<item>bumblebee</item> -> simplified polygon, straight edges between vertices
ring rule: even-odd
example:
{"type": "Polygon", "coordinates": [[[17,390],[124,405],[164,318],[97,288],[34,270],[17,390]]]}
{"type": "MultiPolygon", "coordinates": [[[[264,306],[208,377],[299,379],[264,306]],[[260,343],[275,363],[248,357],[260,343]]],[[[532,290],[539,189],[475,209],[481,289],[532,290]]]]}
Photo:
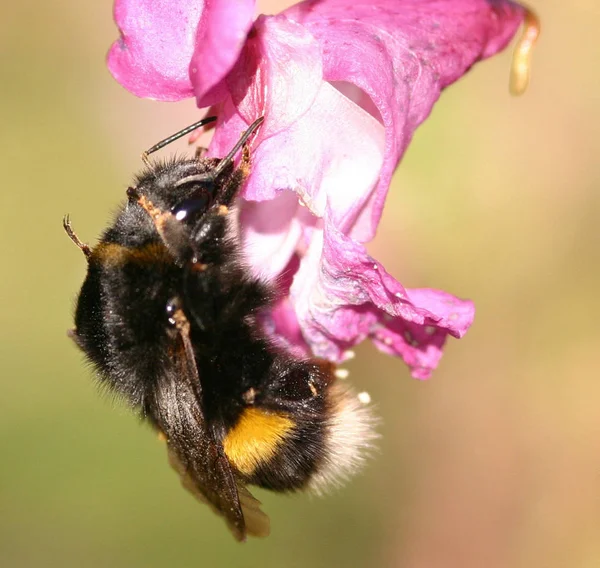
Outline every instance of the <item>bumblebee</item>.
{"type": "Polygon", "coordinates": [[[280,492],[309,489],[318,492],[353,473],[361,464],[375,435],[370,410],[337,377],[334,365],[321,360],[296,358],[275,344],[263,331],[259,315],[277,300],[273,286],[251,275],[243,256],[236,225],[235,200],[250,170],[249,138],[263,122],[256,119],[225,158],[179,158],[151,164],[147,156],[177,138],[216,119],[211,116],[150,148],[143,156],[147,166],[127,191],[127,201],[93,249],[79,240],[65,217],[64,230],[87,258],[87,273],[77,300],[71,337],[95,368],[101,384],[125,399],[166,441],[170,461],[185,487],[223,517],[236,539],[244,541],[247,535],[266,536],[269,532],[269,519],[245,486],[252,485],[280,492]],[[239,151],[242,155],[236,168],[233,160],[239,151]]]}

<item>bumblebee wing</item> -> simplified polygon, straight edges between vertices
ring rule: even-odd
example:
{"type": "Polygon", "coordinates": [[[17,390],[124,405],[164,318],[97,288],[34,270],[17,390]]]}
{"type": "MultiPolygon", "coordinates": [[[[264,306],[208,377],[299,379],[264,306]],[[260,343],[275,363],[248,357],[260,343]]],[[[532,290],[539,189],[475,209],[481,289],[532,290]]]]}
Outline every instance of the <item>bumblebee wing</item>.
{"type": "Polygon", "coordinates": [[[174,352],[176,372],[174,376],[164,377],[156,387],[154,399],[150,411],[156,424],[166,436],[170,463],[180,476],[183,486],[201,501],[207,503],[215,512],[223,517],[237,540],[245,540],[247,534],[260,536],[268,534],[268,517],[260,510],[258,502],[242,486],[239,491],[234,473],[221,444],[207,426],[202,409],[202,389],[192,346],[189,337],[189,322],[179,310],[173,316],[177,324],[180,340],[179,348],[174,352]]]}
{"type": "MultiPolygon", "coordinates": [[[[260,509],[261,503],[254,498],[244,485],[234,481],[232,486],[229,482],[225,491],[215,492],[214,487],[210,488],[206,485],[202,486],[198,479],[194,480],[193,475],[183,465],[173,449],[169,446],[168,455],[170,464],[179,475],[183,486],[188,491],[199,501],[209,505],[216,514],[224,517],[229,528],[236,539],[241,541],[245,540],[246,534],[257,537],[267,537],[270,532],[270,521],[268,516],[260,509]],[[235,506],[231,509],[232,501],[237,501],[241,510],[241,516],[235,506]]],[[[227,462],[219,477],[223,480],[233,478],[231,468],[227,462]]]]}
{"type": "Polygon", "coordinates": [[[217,444],[212,442],[205,437],[201,441],[196,437],[194,451],[185,453],[172,438],[168,443],[168,455],[170,464],[180,476],[182,485],[200,501],[209,505],[214,512],[223,517],[235,538],[240,541],[245,540],[247,529],[234,476],[226,457],[222,453],[217,444]]]}
{"type": "Polygon", "coordinates": [[[238,493],[246,525],[247,533],[252,536],[257,537],[267,537],[270,533],[270,520],[268,515],[261,510],[261,502],[256,499],[244,485],[238,483],[238,493]]]}

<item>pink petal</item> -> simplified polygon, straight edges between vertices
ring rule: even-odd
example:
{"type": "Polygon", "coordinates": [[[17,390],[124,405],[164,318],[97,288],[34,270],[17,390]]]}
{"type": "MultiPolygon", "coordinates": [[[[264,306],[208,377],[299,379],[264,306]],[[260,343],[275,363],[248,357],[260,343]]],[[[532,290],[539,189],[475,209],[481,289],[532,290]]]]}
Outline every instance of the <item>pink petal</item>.
{"type": "Polygon", "coordinates": [[[289,289],[299,265],[299,255],[294,255],[278,280],[278,287],[279,297],[272,309],[267,313],[263,314],[263,324],[267,335],[290,352],[299,357],[311,357],[310,348],[303,337],[294,308],[289,297],[289,289]]]}
{"type": "Polygon", "coordinates": [[[198,27],[196,37],[196,46],[189,67],[189,72],[199,108],[213,105],[224,99],[227,94],[224,78],[231,69],[239,56],[253,23],[255,10],[255,0],[208,0],[207,4],[198,27]]]}
{"type": "MultiPolygon", "coordinates": [[[[252,172],[243,194],[246,199],[257,201],[271,200],[284,190],[292,190],[315,217],[322,217],[329,202],[333,223],[343,231],[358,231],[357,220],[363,209],[367,207],[382,164],[384,147],[384,133],[382,124],[327,83],[323,83],[312,106],[301,118],[279,133],[254,146],[252,172]]],[[[210,155],[222,156],[234,145],[246,125],[229,100],[220,111],[220,120],[210,147],[210,155]]]]}
{"type": "Polygon", "coordinates": [[[461,300],[446,292],[438,290],[425,288],[426,289],[407,289],[407,296],[414,305],[427,310],[429,312],[428,319],[433,324],[448,331],[449,334],[457,338],[462,338],[473,322],[474,316],[474,306],[472,302],[468,300],[461,300]]]}
{"type": "Polygon", "coordinates": [[[116,0],[114,6],[114,17],[122,36],[113,43],[108,55],[108,67],[117,81],[136,96],[173,101],[192,96],[193,90],[189,75],[189,64],[194,49],[198,24],[205,6],[205,0],[176,0],[169,2],[158,0],[116,0]]]}
{"type": "Polygon", "coordinates": [[[275,304],[269,313],[264,315],[263,328],[268,337],[272,338],[275,343],[283,348],[289,353],[302,358],[314,356],[311,352],[310,348],[303,338],[299,324],[292,304],[288,297],[281,297],[275,304]]]}
{"type": "Polygon", "coordinates": [[[248,124],[260,116],[264,116],[265,120],[260,133],[260,139],[270,136],[286,128],[305,113],[312,105],[317,95],[322,79],[322,63],[319,45],[311,35],[300,25],[289,20],[284,16],[265,17],[261,15],[257,20],[253,29],[236,64],[227,79],[227,83],[237,110],[248,124]]]}
{"type": "Polygon", "coordinates": [[[438,363],[445,338],[448,334],[461,337],[473,321],[474,309],[472,302],[460,300],[446,293],[433,290],[406,290],[369,256],[363,246],[344,235],[326,221],[324,231],[314,235],[310,246],[291,287],[290,298],[295,309],[303,336],[315,355],[334,361],[342,361],[347,349],[370,336],[380,349],[402,357],[417,378],[426,378],[438,363]]]}
{"type": "Polygon", "coordinates": [[[274,199],[260,203],[241,201],[240,205],[240,228],[243,245],[244,257],[248,265],[258,277],[273,281],[284,271],[295,251],[302,232],[301,222],[297,217],[299,205],[296,197],[290,192],[280,194],[274,199]]]}
{"type": "Polygon", "coordinates": [[[431,316],[421,325],[399,319],[388,320],[384,317],[382,324],[370,335],[374,343],[382,352],[401,357],[411,369],[412,376],[419,379],[427,379],[442,357],[442,350],[447,336],[462,337],[473,322],[475,308],[472,302],[459,299],[443,291],[427,289],[410,289],[406,292],[414,305],[429,312],[431,316]]]}
{"type": "Polygon", "coordinates": [[[286,16],[304,25],[321,44],[323,52],[324,78],[329,81],[344,81],[352,83],[369,95],[380,113],[386,132],[385,158],[375,196],[364,221],[369,224],[360,240],[369,240],[374,234],[380,218],[391,177],[416,128],[429,114],[442,89],[462,76],[476,61],[494,54],[508,43],[523,18],[523,9],[512,2],[501,0],[361,0],[354,2],[343,0],[307,0],[283,12],[286,16]]]}
{"type": "Polygon", "coordinates": [[[108,55],[108,66],[115,79],[136,96],[168,101],[174,101],[193,96],[195,91],[201,97],[228,73],[239,54],[246,35],[252,24],[255,0],[240,0],[233,2],[209,0],[115,0],[114,17],[122,35],[112,46],[108,55]]]}

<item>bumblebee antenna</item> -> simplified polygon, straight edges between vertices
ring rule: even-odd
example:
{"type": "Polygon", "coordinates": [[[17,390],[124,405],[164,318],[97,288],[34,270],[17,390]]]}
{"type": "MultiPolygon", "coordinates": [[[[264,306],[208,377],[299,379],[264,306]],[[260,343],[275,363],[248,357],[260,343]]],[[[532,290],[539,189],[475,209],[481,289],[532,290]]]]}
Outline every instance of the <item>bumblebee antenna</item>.
{"type": "Polygon", "coordinates": [[[235,155],[262,123],[265,117],[261,117],[256,119],[244,133],[228,154],[220,161],[218,166],[214,170],[212,174],[214,178],[217,178],[233,159],[235,155]]]}
{"type": "Polygon", "coordinates": [[[211,117],[207,117],[183,129],[161,141],[142,153],[141,158],[146,165],[149,165],[148,156],[153,153],[161,149],[176,140],[201,127],[218,119],[215,115],[211,117]]]}
{"type": "Polygon", "coordinates": [[[219,163],[212,171],[202,174],[189,176],[178,181],[175,185],[177,187],[192,182],[198,182],[215,180],[232,161],[235,155],[264,121],[264,117],[260,117],[254,121],[242,135],[238,141],[231,150],[219,163]]]}

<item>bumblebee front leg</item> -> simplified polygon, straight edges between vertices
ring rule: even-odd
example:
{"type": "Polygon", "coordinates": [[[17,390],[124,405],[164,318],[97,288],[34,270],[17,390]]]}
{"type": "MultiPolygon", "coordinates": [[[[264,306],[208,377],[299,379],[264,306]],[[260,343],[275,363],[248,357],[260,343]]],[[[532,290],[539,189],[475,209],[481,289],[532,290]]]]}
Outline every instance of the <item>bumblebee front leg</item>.
{"type": "Polygon", "coordinates": [[[193,252],[190,246],[189,238],[190,238],[189,232],[185,225],[177,220],[170,211],[163,211],[152,203],[146,196],[141,194],[133,187],[129,187],[127,190],[128,197],[133,200],[146,211],[152,220],[159,235],[163,243],[169,252],[179,264],[182,264],[191,257],[193,252]]]}
{"type": "Polygon", "coordinates": [[[229,246],[225,245],[225,240],[227,229],[228,217],[230,210],[226,205],[215,203],[211,207],[202,217],[192,232],[191,239],[196,263],[201,270],[211,265],[221,265],[227,257],[229,246]]]}
{"type": "Polygon", "coordinates": [[[242,158],[238,168],[234,170],[224,184],[222,188],[217,194],[215,198],[215,204],[229,207],[239,192],[250,173],[251,169],[251,154],[248,146],[244,144],[242,151],[242,158]]]}
{"type": "Polygon", "coordinates": [[[218,190],[213,203],[209,209],[200,219],[192,232],[192,238],[199,266],[203,267],[213,264],[222,264],[223,258],[223,241],[226,235],[227,225],[227,217],[230,212],[230,207],[250,172],[251,162],[250,148],[245,144],[242,149],[242,158],[239,166],[229,176],[218,190]]]}

